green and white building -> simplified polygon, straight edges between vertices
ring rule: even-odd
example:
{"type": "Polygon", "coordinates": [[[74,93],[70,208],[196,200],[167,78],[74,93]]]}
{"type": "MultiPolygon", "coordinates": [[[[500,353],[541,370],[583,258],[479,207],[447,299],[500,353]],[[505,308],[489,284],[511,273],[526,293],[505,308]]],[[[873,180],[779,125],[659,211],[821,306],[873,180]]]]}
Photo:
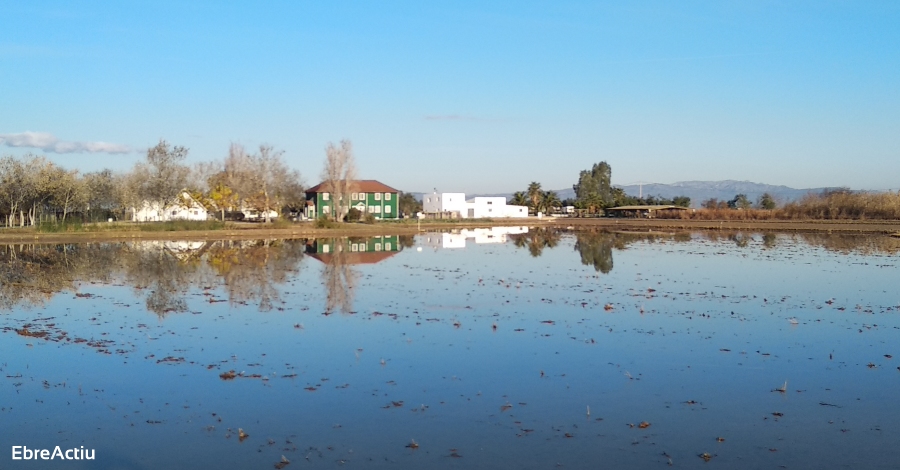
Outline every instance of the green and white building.
{"type": "Polygon", "coordinates": [[[334,216],[337,212],[336,207],[338,202],[344,209],[340,212],[344,214],[351,208],[355,208],[364,214],[371,214],[377,219],[394,219],[399,218],[399,209],[398,205],[399,191],[376,180],[357,180],[353,184],[355,191],[344,195],[345,201],[335,201],[332,193],[328,192],[324,182],[310,188],[306,192],[307,205],[306,210],[306,216],[310,218],[317,218],[325,216],[334,216]]]}

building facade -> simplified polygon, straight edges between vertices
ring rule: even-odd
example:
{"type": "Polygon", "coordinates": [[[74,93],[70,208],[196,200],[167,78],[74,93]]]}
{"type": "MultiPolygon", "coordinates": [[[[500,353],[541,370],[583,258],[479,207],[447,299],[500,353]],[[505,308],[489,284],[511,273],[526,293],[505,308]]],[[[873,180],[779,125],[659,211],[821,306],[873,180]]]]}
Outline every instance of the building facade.
{"type": "Polygon", "coordinates": [[[345,215],[350,208],[355,208],[363,214],[371,214],[377,219],[395,219],[399,217],[399,191],[376,180],[356,180],[354,184],[354,192],[344,195],[344,201],[335,201],[334,195],[326,190],[326,183],[321,183],[308,189],[306,193],[307,204],[306,213],[308,218],[335,217],[340,211],[340,216],[345,215]]]}
{"type": "Polygon", "coordinates": [[[164,204],[157,202],[144,201],[140,207],[136,208],[132,208],[133,220],[139,222],[186,220],[204,221],[208,219],[208,212],[206,208],[192,197],[185,191],[174,201],[164,204]]]}
{"type": "Polygon", "coordinates": [[[526,206],[508,205],[505,197],[476,197],[466,200],[464,193],[435,193],[423,195],[423,213],[435,216],[443,214],[455,214],[460,218],[523,218],[528,217],[528,210],[526,206]]]}

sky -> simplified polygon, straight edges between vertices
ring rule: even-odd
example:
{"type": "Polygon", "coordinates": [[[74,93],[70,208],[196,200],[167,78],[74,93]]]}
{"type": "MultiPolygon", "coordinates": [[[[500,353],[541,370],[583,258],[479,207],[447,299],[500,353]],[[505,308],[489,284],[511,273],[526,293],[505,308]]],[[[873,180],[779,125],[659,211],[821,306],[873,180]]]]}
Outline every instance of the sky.
{"type": "Polygon", "coordinates": [[[607,160],[615,184],[735,179],[802,188],[837,186],[874,190],[900,188],[900,2],[893,1],[529,1],[202,1],[67,1],[13,0],[3,3],[0,32],[0,155],[42,154],[67,168],[129,170],[160,139],[190,148],[190,162],[223,159],[232,141],[253,149],[264,143],[284,151],[285,162],[300,170],[309,186],[319,182],[327,143],[351,139],[361,179],[377,179],[402,191],[492,193],[520,191],[535,180],[546,189],[571,188],[580,171],[607,160]]]}

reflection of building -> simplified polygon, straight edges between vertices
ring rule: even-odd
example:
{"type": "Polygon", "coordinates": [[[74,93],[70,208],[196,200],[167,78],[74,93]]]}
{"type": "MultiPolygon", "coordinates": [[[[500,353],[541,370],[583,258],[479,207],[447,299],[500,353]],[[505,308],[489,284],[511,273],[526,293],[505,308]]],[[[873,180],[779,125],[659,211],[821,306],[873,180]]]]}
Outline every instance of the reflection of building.
{"type": "Polygon", "coordinates": [[[306,254],[327,264],[334,257],[336,252],[340,252],[346,264],[374,264],[384,260],[398,253],[401,249],[399,245],[399,236],[388,236],[361,238],[357,237],[334,239],[318,239],[307,241],[306,254]]]}
{"type": "Polygon", "coordinates": [[[171,240],[167,241],[159,240],[144,240],[132,242],[129,244],[134,250],[151,251],[162,251],[170,254],[181,261],[185,261],[194,258],[198,258],[204,254],[209,247],[210,243],[206,241],[181,241],[171,240]]]}
{"type": "Polygon", "coordinates": [[[441,217],[447,213],[450,217],[469,218],[495,218],[528,217],[527,207],[521,206],[507,205],[506,197],[476,197],[466,200],[464,193],[435,193],[423,195],[423,212],[434,217],[441,217]]]}
{"type": "MultiPolygon", "coordinates": [[[[398,218],[398,207],[399,191],[375,180],[358,180],[353,183],[357,191],[343,196],[347,200],[341,202],[345,212],[351,208],[355,208],[363,214],[371,214],[377,219],[393,219],[398,218]]],[[[306,213],[307,217],[316,218],[335,215],[333,195],[326,191],[326,183],[322,182],[306,191],[307,206],[306,213]]]]}
{"type": "Polygon", "coordinates": [[[504,243],[508,242],[508,235],[524,234],[528,232],[528,227],[522,226],[513,226],[509,227],[499,227],[468,229],[463,229],[449,233],[433,233],[422,235],[422,241],[423,245],[435,248],[465,248],[468,239],[473,239],[474,243],[479,244],[504,243]]]}
{"type": "Polygon", "coordinates": [[[138,222],[159,221],[184,220],[207,220],[208,214],[206,208],[192,197],[185,191],[174,200],[164,204],[157,202],[144,201],[139,208],[132,208],[133,220],[138,222]]]}

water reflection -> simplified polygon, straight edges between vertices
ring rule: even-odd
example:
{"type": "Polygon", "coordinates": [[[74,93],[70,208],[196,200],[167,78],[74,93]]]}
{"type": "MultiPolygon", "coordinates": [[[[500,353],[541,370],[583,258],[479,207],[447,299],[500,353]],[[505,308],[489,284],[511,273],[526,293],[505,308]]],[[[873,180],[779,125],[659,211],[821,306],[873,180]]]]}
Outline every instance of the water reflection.
{"type": "MultiPolygon", "coordinates": [[[[279,286],[287,283],[299,270],[304,258],[306,240],[260,240],[256,241],[144,241],[128,243],[104,243],[57,245],[0,245],[0,309],[11,309],[17,306],[33,307],[43,305],[57,293],[65,291],[78,292],[81,284],[121,282],[133,287],[136,297],[143,299],[147,310],[161,316],[188,311],[186,297],[190,289],[199,285],[208,290],[217,285],[223,285],[231,304],[255,304],[260,311],[269,311],[281,302],[279,286]]],[[[217,301],[209,294],[211,302],[217,301]]]]}
{"type": "Polygon", "coordinates": [[[506,243],[510,239],[514,239],[518,235],[529,233],[529,228],[522,226],[500,226],[498,227],[482,228],[451,230],[446,232],[438,233],[427,233],[422,235],[422,245],[436,249],[446,249],[465,248],[468,240],[472,240],[476,244],[501,244],[506,243]]]}
{"type": "Polygon", "coordinates": [[[613,270],[613,250],[624,250],[631,244],[639,242],[650,243],[662,243],[667,242],[682,243],[699,240],[717,243],[726,241],[741,249],[748,249],[759,243],[764,249],[774,249],[781,243],[801,243],[809,246],[844,253],[895,255],[900,252],[900,239],[886,236],[856,235],[839,235],[820,233],[789,234],[737,232],[729,231],[681,232],[670,233],[658,232],[612,232],[601,230],[580,230],[576,231],[545,227],[532,229],[526,233],[509,235],[515,247],[527,249],[531,256],[540,257],[546,248],[555,248],[566,233],[573,235],[575,239],[574,249],[579,253],[582,264],[593,266],[596,271],[607,274],[613,270]]]}
{"type": "Polygon", "coordinates": [[[210,292],[220,285],[230,305],[251,305],[264,312],[283,308],[283,289],[299,272],[307,255],[322,263],[320,276],[325,296],[325,312],[352,312],[354,291],[359,275],[356,265],[379,263],[416,244],[434,248],[465,248],[467,241],[479,244],[508,243],[525,250],[533,257],[538,257],[559,246],[573,246],[582,263],[604,274],[610,273],[614,266],[613,252],[635,243],[680,243],[694,240],[729,244],[741,250],[757,247],[767,250],[799,244],[842,253],[895,255],[900,252],[900,239],[883,236],[839,235],[817,233],[787,234],[715,231],[687,233],[633,232],[610,232],[598,230],[565,230],[542,227],[496,227],[488,229],[471,229],[419,235],[388,236],[317,239],[226,241],[155,241],[46,245],[0,245],[0,309],[8,310],[18,306],[31,307],[44,305],[58,292],[78,292],[80,286],[87,283],[123,283],[131,286],[150,312],[162,316],[188,311],[187,297],[192,286],[202,286],[210,302],[221,301],[210,292]],[[574,241],[573,245],[561,243],[568,235],[574,241]]]}
{"type": "Polygon", "coordinates": [[[336,312],[349,313],[353,311],[354,290],[360,274],[354,266],[361,264],[375,264],[391,257],[400,252],[402,244],[411,244],[411,237],[401,241],[399,236],[384,236],[365,238],[356,237],[344,238],[334,238],[310,240],[306,246],[306,253],[311,257],[323,263],[321,275],[326,297],[325,311],[326,315],[336,312]]]}
{"type": "Polygon", "coordinates": [[[563,232],[557,229],[543,227],[532,230],[522,234],[517,234],[511,235],[514,245],[519,248],[527,248],[532,257],[539,257],[543,252],[544,248],[553,248],[557,246],[561,239],[563,232]]]}

